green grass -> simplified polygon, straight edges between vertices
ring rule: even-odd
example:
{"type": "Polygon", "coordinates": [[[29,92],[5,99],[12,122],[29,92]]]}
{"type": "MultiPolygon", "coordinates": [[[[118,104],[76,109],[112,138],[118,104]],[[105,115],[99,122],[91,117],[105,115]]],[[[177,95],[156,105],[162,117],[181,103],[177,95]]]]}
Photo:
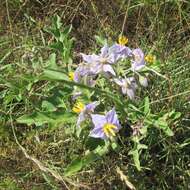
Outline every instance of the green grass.
{"type": "MultiPolygon", "coordinates": [[[[5,0],[0,6],[1,11],[0,16],[0,35],[0,126],[0,189],[66,189],[65,182],[70,189],[125,189],[129,180],[137,189],[189,189],[190,185],[189,153],[190,135],[190,89],[189,85],[190,79],[190,65],[189,61],[190,39],[190,28],[189,23],[190,3],[186,1],[160,1],[148,0],[140,1],[136,0],[129,3],[121,0],[114,1],[68,1],[64,3],[57,1],[16,1],[5,0]],[[41,127],[33,125],[20,124],[15,120],[20,116],[44,109],[53,109],[46,104],[42,107],[41,102],[50,98],[54,99],[57,106],[64,107],[63,99],[66,99],[68,95],[64,88],[56,82],[40,81],[36,78],[42,71],[51,52],[47,45],[54,39],[44,30],[51,25],[51,17],[57,13],[61,15],[64,25],[73,24],[72,34],[75,40],[73,60],[74,64],[79,62],[78,52],[87,52],[99,48],[95,41],[95,34],[115,41],[122,31],[122,27],[125,15],[127,15],[123,33],[128,36],[130,46],[134,47],[139,46],[148,53],[154,53],[160,60],[161,74],[167,76],[167,79],[158,76],[153,79],[150,86],[143,92],[143,96],[149,96],[153,112],[168,112],[174,109],[182,114],[181,118],[170,126],[175,133],[174,137],[166,137],[158,131],[154,131],[142,142],[149,146],[141,155],[141,163],[144,168],[141,172],[137,171],[131,158],[128,154],[132,144],[126,139],[126,147],[118,153],[112,152],[104,156],[102,160],[98,160],[75,175],[68,178],[63,176],[61,181],[57,175],[52,176],[52,170],[63,174],[64,170],[71,161],[79,155],[84,155],[85,151],[84,145],[75,140],[74,136],[70,134],[68,125],[66,129],[58,124],[56,128],[49,128],[45,125],[41,127]],[[116,171],[117,166],[122,171],[124,178],[116,171]],[[14,129],[18,143],[13,135],[14,129]],[[19,145],[25,148],[24,152],[19,145]],[[40,161],[36,163],[33,158],[40,161]],[[45,171],[42,165],[46,166],[45,171]],[[51,170],[46,172],[47,168],[51,170]],[[52,89],[56,86],[56,90],[52,89]]],[[[61,65],[61,54],[56,58],[61,65]]]]}

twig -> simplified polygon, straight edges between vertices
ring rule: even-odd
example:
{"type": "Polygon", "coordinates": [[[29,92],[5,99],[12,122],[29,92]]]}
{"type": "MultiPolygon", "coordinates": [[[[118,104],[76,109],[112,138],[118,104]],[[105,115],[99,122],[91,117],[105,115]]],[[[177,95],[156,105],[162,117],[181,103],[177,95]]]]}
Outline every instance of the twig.
{"type": "Polygon", "coordinates": [[[153,72],[157,75],[167,80],[169,80],[169,78],[161,74],[155,70],[146,66],[145,66],[148,70],[153,72]]]}
{"type": "Polygon", "coordinates": [[[81,4],[82,4],[84,0],[81,0],[78,4],[76,8],[75,8],[73,12],[75,13],[73,15],[70,22],[72,23],[75,17],[78,12],[78,10],[81,4]]]}
{"type": "Polygon", "coordinates": [[[121,180],[125,182],[126,186],[131,190],[136,190],[136,189],[133,184],[129,181],[128,177],[122,172],[124,171],[120,171],[122,170],[118,167],[117,166],[116,171],[119,175],[121,180]]]}
{"type": "Polygon", "coordinates": [[[127,5],[127,9],[125,15],[122,27],[122,30],[121,35],[123,35],[125,25],[127,20],[128,12],[130,4],[130,0],[129,0],[127,5]]]}
{"type": "Polygon", "coordinates": [[[26,0],[20,7],[18,11],[17,12],[14,17],[13,22],[14,23],[17,17],[21,11],[24,6],[25,6],[28,1],[29,0],[26,0]]]}
{"type": "Polygon", "coordinates": [[[182,95],[189,94],[190,94],[190,91],[184,91],[186,92],[181,92],[181,93],[170,96],[157,100],[150,102],[150,104],[152,104],[162,101],[174,98],[182,95]]]}
{"type": "Polygon", "coordinates": [[[12,39],[14,47],[15,47],[15,43],[13,33],[12,25],[10,17],[8,4],[8,0],[6,0],[6,8],[8,20],[11,34],[12,39]]]}
{"type": "Polygon", "coordinates": [[[32,156],[29,155],[26,150],[19,142],[16,135],[15,130],[13,123],[13,121],[10,113],[10,121],[13,133],[14,138],[16,142],[16,143],[22,151],[27,159],[31,160],[33,162],[37,165],[40,170],[48,174],[50,174],[65,185],[66,189],[70,190],[70,189],[67,185],[65,181],[66,181],[72,185],[76,187],[82,187],[88,189],[89,189],[88,186],[79,184],[77,184],[73,182],[69,179],[64,177],[64,178],[58,173],[55,171],[49,168],[48,168],[41,162],[32,156]]]}

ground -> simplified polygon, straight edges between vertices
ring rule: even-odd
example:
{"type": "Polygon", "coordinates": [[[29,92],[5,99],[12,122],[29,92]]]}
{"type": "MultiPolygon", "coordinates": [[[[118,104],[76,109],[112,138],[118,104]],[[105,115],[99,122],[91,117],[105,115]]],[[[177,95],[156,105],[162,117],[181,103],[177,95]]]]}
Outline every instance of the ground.
{"type": "Polygon", "coordinates": [[[163,2],[151,0],[136,0],[132,1],[112,0],[77,0],[73,1],[51,0],[46,1],[40,0],[26,1],[14,0],[3,0],[0,6],[0,89],[0,136],[0,189],[120,189],[126,189],[127,179],[138,189],[189,189],[190,169],[189,152],[190,134],[190,89],[189,85],[190,79],[190,65],[189,61],[190,39],[190,28],[189,23],[190,3],[186,1],[171,1],[163,2]],[[148,53],[153,53],[160,61],[161,73],[166,79],[156,76],[150,86],[143,93],[144,97],[148,95],[152,103],[151,108],[155,113],[174,110],[181,113],[181,117],[171,127],[176,134],[172,137],[166,137],[157,131],[149,136],[144,142],[150,148],[142,154],[141,160],[144,170],[138,172],[133,165],[132,161],[128,154],[130,144],[126,141],[126,148],[117,153],[112,152],[71,177],[60,180],[50,172],[46,172],[35,162],[33,157],[49,168],[63,174],[64,169],[71,161],[75,157],[83,152],[85,147],[76,142],[72,135],[68,135],[62,126],[52,130],[45,127],[41,128],[31,125],[20,124],[15,120],[20,116],[38,109],[39,101],[51,95],[51,87],[47,81],[34,82],[32,78],[26,78],[31,75],[40,73],[39,63],[35,62],[36,66],[29,60],[42,57],[45,61],[51,52],[45,48],[53,39],[45,30],[51,26],[51,18],[56,14],[60,16],[64,26],[72,24],[71,35],[74,39],[73,59],[75,65],[79,63],[78,53],[83,52],[88,53],[99,49],[94,36],[98,36],[116,41],[121,32],[127,36],[131,47],[140,47],[148,53]],[[117,171],[118,167],[126,178],[122,181],[122,175],[117,171]],[[16,142],[13,134],[14,130],[19,143],[16,142]],[[27,156],[23,151],[19,144],[26,150],[27,156]],[[32,88],[27,86],[32,80],[32,88]]]}

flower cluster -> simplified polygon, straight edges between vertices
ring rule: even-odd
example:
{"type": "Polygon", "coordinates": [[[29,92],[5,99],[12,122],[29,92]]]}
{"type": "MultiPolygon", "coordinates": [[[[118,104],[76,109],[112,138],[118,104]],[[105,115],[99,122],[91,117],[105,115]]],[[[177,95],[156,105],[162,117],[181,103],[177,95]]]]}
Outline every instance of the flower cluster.
{"type": "Polygon", "coordinates": [[[106,44],[101,48],[100,54],[92,54],[88,55],[81,53],[82,59],[83,60],[78,66],[74,73],[69,73],[70,78],[76,82],[82,82],[90,86],[94,86],[96,81],[93,79],[99,74],[109,78],[113,78],[112,82],[113,81],[120,87],[123,94],[128,96],[131,100],[135,98],[135,91],[137,88],[137,81],[141,85],[145,87],[149,84],[147,78],[139,73],[145,66],[147,62],[154,62],[154,57],[150,55],[145,57],[143,52],[140,48],[132,49],[124,45],[129,41],[126,37],[120,36],[117,43],[113,44],[111,47],[106,44]],[[121,60],[125,60],[130,59],[131,65],[130,69],[132,72],[132,76],[129,77],[125,76],[121,78],[117,75],[114,69],[114,65],[115,65],[121,60]]]}
{"type": "Polygon", "coordinates": [[[92,137],[96,138],[100,138],[106,140],[106,139],[114,137],[121,127],[116,113],[114,108],[108,112],[104,115],[97,114],[93,114],[94,110],[99,103],[97,102],[93,102],[89,104],[85,105],[81,102],[78,102],[74,105],[73,110],[74,112],[79,114],[77,122],[77,126],[79,127],[81,123],[87,119],[91,119],[93,124],[94,124],[94,128],[91,130],[90,135],[92,137]]]}
{"type": "MultiPolygon", "coordinates": [[[[148,83],[147,77],[140,73],[145,66],[147,62],[153,62],[154,58],[149,55],[146,58],[143,52],[140,48],[132,49],[126,46],[128,40],[125,36],[120,36],[117,43],[110,46],[106,44],[102,47],[99,54],[92,54],[88,55],[81,53],[82,58],[82,62],[78,66],[74,72],[69,74],[70,79],[78,83],[83,83],[89,86],[94,86],[96,83],[95,79],[97,75],[102,75],[107,78],[120,88],[123,95],[127,95],[130,100],[135,99],[135,92],[138,87],[138,83],[142,86],[147,87],[148,83]],[[128,73],[124,73],[124,76],[120,77],[117,73],[113,65],[117,65],[120,61],[124,61],[126,60],[130,60],[130,67],[128,70],[130,74],[128,77],[128,73]]],[[[85,119],[90,119],[94,125],[94,129],[90,132],[90,136],[97,138],[107,139],[107,138],[115,136],[115,133],[118,132],[121,127],[114,108],[105,115],[93,114],[94,110],[99,103],[95,102],[85,105],[81,102],[77,102],[73,108],[74,112],[79,114],[77,124],[78,127],[85,119]]]]}

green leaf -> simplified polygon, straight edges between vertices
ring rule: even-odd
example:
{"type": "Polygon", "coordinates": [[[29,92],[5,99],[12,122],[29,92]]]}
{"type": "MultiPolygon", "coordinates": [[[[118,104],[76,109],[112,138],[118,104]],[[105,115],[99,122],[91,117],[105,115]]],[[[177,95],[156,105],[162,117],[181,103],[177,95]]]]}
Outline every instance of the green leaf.
{"type": "Polygon", "coordinates": [[[47,62],[47,68],[50,69],[57,69],[58,67],[56,64],[56,55],[57,54],[53,53],[49,56],[49,58],[47,62]]]}
{"type": "Polygon", "coordinates": [[[133,158],[135,165],[139,172],[140,170],[141,172],[141,169],[139,157],[139,153],[137,149],[135,150],[128,151],[130,152],[128,154],[133,156],[133,158]]]}
{"type": "Polygon", "coordinates": [[[144,114],[146,115],[150,113],[150,102],[148,97],[145,97],[144,102],[144,114]]]}
{"type": "Polygon", "coordinates": [[[148,148],[147,145],[143,144],[139,144],[141,143],[137,144],[137,150],[146,149],[148,148]]]}
{"type": "Polygon", "coordinates": [[[75,115],[71,113],[63,111],[58,111],[54,112],[50,112],[52,113],[46,112],[35,112],[31,114],[27,115],[24,115],[18,118],[17,121],[19,123],[23,123],[29,125],[35,124],[36,126],[40,126],[47,123],[71,123],[75,122],[75,115]]]}
{"type": "Polygon", "coordinates": [[[59,40],[60,34],[60,30],[62,25],[61,20],[61,19],[57,14],[54,18],[53,16],[52,23],[53,23],[51,27],[52,28],[45,29],[45,31],[53,35],[53,36],[56,40],[57,42],[59,40]]]}
{"type": "Polygon", "coordinates": [[[96,153],[100,156],[102,156],[108,153],[109,151],[110,142],[106,142],[104,146],[98,146],[94,151],[94,153],[96,153]]]}
{"type": "Polygon", "coordinates": [[[82,169],[83,165],[82,159],[78,157],[79,158],[77,158],[71,162],[71,163],[66,169],[64,173],[65,176],[70,176],[76,173],[82,169]]]}
{"type": "Polygon", "coordinates": [[[141,135],[146,136],[147,132],[147,128],[148,128],[145,124],[140,130],[141,135]]]}
{"type": "Polygon", "coordinates": [[[85,156],[83,160],[83,167],[87,166],[93,162],[101,158],[100,157],[99,155],[94,153],[95,152],[91,152],[85,156]]]}
{"type": "Polygon", "coordinates": [[[26,123],[24,124],[30,125],[34,124],[38,126],[43,124],[46,123],[54,121],[46,115],[42,113],[34,112],[36,113],[34,113],[30,115],[24,115],[18,118],[17,121],[17,122],[22,123],[26,123]]]}
{"type": "Polygon", "coordinates": [[[164,133],[168,136],[172,136],[175,134],[173,132],[169,127],[167,123],[164,119],[165,118],[159,118],[159,119],[154,122],[156,123],[154,123],[156,127],[162,129],[164,133]]]}
{"type": "Polygon", "coordinates": [[[81,170],[83,168],[87,166],[93,162],[99,159],[104,155],[109,152],[109,148],[110,144],[109,142],[106,142],[104,146],[100,146],[100,145],[94,150],[85,155],[83,158],[79,158],[79,157],[72,161],[72,162],[66,169],[64,173],[65,176],[69,176],[74,174],[81,170]]]}
{"type": "Polygon", "coordinates": [[[56,111],[57,108],[50,102],[45,100],[42,102],[42,109],[45,111],[51,112],[52,111],[56,111]]]}
{"type": "Polygon", "coordinates": [[[66,35],[69,36],[67,35],[71,32],[72,28],[72,25],[68,25],[70,26],[65,26],[63,32],[62,33],[65,37],[66,35]]]}
{"type": "Polygon", "coordinates": [[[56,122],[63,123],[75,123],[76,121],[76,116],[75,114],[70,112],[56,111],[57,112],[53,112],[49,114],[49,118],[50,116],[54,121],[54,122],[58,123],[56,122]]]}
{"type": "Polygon", "coordinates": [[[175,120],[181,117],[181,113],[179,112],[175,112],[175,110],[173,110],[167,115],[171,118],[170,119],[174,121],[175,120]]]}
{"type": "Polygon", "coordinates": [[[49,28],[45,29],[45,31],[51,34],[56,40],[57,42],[59,39],[60,35],[60,31],[56,28],[49,28]]]}
{"type": "Polygon", "coordinates": [[[107,42],[107,40],[100,36],[97,35],[93,36],[95,37],[96,43],[100,45],[100,46],[104,46],[107,42]]]}
{"type": "Polygon", "coordinates": [[[64,80],[69,81],[69,78],[65,73],[53,70],[47,69],[45,69],[41,77],[41,78],[45,79],[49,80],[47,79],[52,80],[59,80],[57,81],[64,80]]]}
{"type": "Polygon", "coordinates": [[[85,143],[85,148],[91,151],[96,149],[98,146],[103,146],[105,143],[102,139],[90,137],[88,137],[85,143]]]}
{"type": "Polygon", "coordinates": [[[142,144],[140,143],[140,139],[141,141],[140,137],[136,136],[134,136],[133,135],[132,140],[134,144],[133,149],[129,151],[129,153],[127,154],[132,155],[134,163],[138,171],[142,170],[141,169],[140,162],[139,157],[140,159],[140,154],[142,151],[140,150],[149,148],[146,146],[148,145],[142,144]]]}
{"type": "Polygon", "coordinates": [[[49,47],[62,53],[63,51],[63,44],[59,41],[57,42],[55,42],[50,45],[49,46],[49,47]]]}
{"type": "Polygon", "coordinates": [[[99,159],[100,159],[99,155],[94,153],[95,152],[91,152],[89,153],[82,158],[79,158],[79,157],[72,161],[72,162],[66,169],[64,173],[65,176],[70,176],[76,173],[82,169],[83,168],[87,166],[93,162],[99,159]]]}
{"type": "Polygon", "coordinates": [[[115,152],[119,152],[121,149],[120,145],[118,143],[114,142],[112,142],[111,145],[112,148],[115,152]]]}
{"type": "Polygon", "coordinates": [[[60,29],[62,25],[61,20],[61,18],[57,15],[53,17],[53,23],[55,27],[55,28],[60,29]]]}

